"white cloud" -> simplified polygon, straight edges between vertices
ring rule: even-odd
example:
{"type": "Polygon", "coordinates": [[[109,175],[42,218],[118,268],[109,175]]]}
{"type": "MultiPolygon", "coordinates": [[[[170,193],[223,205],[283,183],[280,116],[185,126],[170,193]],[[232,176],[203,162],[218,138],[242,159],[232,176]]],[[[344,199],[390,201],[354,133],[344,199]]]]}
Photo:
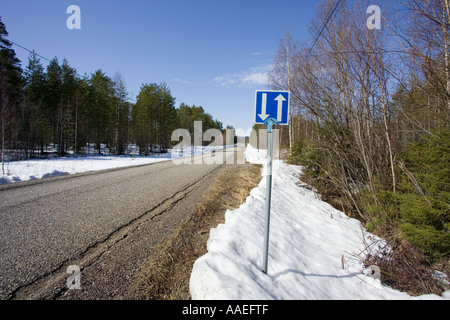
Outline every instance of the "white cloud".
{"type": "Polygon", "coordinates": [[[188,80],[176,78],[177,79],[172,79],[176,82],[178,82],[183,84],[192,85],[197,83],[188,80]]]}
{"type": "Polygon", "coordinates": [[[246,87],[251,86],[266,86],[270,84],[268,74],[272,68],[272,65],[265,66],[255,67],[247,71],[244,71],[239,73],[227,74],[214,78],[213,81],[216,84],[223,87],[228,87],[233,85],[244,86],[246,87]]]}
{"type": "Polygon", "coordinates": [[[255,73],[251,73],[244,76],[241,79],[242,82],[247,84],[264,85],[268,85],[269,83],[268,75],[267,73],[257,72],[255,73]]]}
{"type": "Polygon", "coordinates": [[[235,74],[228,74],[214,78],[213,82],[221,86],[226,87],[232,85],[236,83],[237,75],[235,74]]]}

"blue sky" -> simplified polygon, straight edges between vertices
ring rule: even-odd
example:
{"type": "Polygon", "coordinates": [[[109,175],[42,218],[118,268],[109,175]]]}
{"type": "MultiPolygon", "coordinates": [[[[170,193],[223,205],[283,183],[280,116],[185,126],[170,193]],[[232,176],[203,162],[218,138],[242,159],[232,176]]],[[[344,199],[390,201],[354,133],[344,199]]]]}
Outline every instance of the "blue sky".
{"type": "MultiPolygon", "coordinates": [[[[0,15],[9,33],[9,39],[50,59],[56,56],[61,62],[64,57],[82,75],[100,69],[111,77],[120,72],[133,101],[143,83],[167,83],[178,106],[182,103],[200,106],[222,122],[244,130],[251,128],[253,124],[255,90],[268,88],[265,76],[274,60],[278,47],[278,42],[286,30],[290,31],[297,41],[313,42],[307,28],[316,11],[318,0],[131,0],[125,1],[89,0],[0,0],[0,15]],[[81,8],[81,30],[69,30],[65,24],[70,15],[65,12],[70,4],[81,8]]],[[[29,53],[23,49],[13,46],[25,69],[29,53]]],[[[41,60],[45,67],[48,62],[41,60]]]]}

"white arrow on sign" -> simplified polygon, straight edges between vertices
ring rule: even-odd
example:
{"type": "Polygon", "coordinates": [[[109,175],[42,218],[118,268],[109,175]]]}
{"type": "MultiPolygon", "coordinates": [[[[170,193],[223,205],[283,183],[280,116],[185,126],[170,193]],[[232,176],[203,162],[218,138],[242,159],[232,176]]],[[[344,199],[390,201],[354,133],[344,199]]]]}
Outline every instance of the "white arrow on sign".
{"type": "Polygon", "coordinates": [[[280,94],[275,100],[278,102],[277,119],[280,123],[282,120],[283,102],[287,100],[280,94]]]}
{"type": "MultiPolygon", "coordinates": [[[[278,121],[282,121],[283,103],[284,101],[288,101],[280,94],[277,98],[273,99],[278,102],[277,109],[277,119],[278,121]]],[[[263,92],[262,97],[262,113],[258,115],[264,122],[265,120],[271,115],[266,113],[267,111],[267,94],[263,92]]]]}
{"type": "Polygon", "coordinates": [[[267,106],[267,94],[265,93],[263,94],[262,95],[262,113],[258,115],[264,122],[270,115],[268,114],[266,114],[267,106]]]}

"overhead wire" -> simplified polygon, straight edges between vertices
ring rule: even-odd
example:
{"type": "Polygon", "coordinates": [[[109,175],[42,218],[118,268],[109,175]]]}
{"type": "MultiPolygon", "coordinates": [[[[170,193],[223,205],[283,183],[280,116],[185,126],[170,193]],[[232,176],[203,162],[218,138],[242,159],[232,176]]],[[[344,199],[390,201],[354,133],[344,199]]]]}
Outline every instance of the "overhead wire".
{"type": "MultiPolygon", "coordinates": [[[[51,60],[41,55],[40,55],[33,50],[31,50],[21,45],[14,42],[15,41],[8,40],[9,42],[18,47],[24,50],[25,50],[31,54],[35,54],[36,56],[45,60],[48,62],[51,62],[51,60]]],[[[76,71],[76,75],[81,78],[83,77],[77,72],[76,71]]]]}
{"type": "Polygon", "coordinates": [[[33,50],[31,50],[10,40],[8,40],[9,42],[18,47],[27,51],[32,54],[34,53],[37,57],[41,58],[49,62],[51,61],[51,60],[38,54],[33,50]]]}
{"type": "Polygon", "coordinates": [[[335,5],[325,22],[316,38],[308,52],[307,57],[308,58],[309,58],[316,44],[322,35],[326,27],[335,13],[337,11],[338,7],[342,1],[343,0],[338,0],[335,5]]]}

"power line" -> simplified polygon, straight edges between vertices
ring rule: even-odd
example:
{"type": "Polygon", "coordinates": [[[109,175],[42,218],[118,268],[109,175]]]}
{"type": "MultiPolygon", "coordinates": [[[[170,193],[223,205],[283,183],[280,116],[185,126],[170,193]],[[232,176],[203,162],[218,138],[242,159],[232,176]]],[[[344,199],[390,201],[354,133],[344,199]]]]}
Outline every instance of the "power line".
{"type": "Polygon", "coordinates": [[[7,40],[14,45],[16,45],[16,46],[21,48],[27,51],[32,54],[33,53],[38,57],[39,57],[49,62],[51,62],[51,60],[38,54],[33,50],[30,50],[10,40],[7,40]]]}
{"type": "MultiPolygon", "coordinates": [[[[38,57],[43,59],[49,62],[51,62],[51,60],[43,56],[38,54],[33,50],[31,50],[14,42],[10,40],[7,40],[11,43],[27,51],[31,54],[33,54],[33,53],[38,57]]],[[[83,77],[77,72],[76,73],[76,74],[76,75],[81,78],[83,77]]],[[[77,71],[75,69],[73,70],[77,71]]]]}
{"type": "Polygon", "coordinates": [[[307,58],[309,57],[317,42],[321,36],[322,36],[323,32],[334,14],[336,11],[339,5],[342,1],[343,0],[338,0],[331,13],[328,17],[325,23],[321,29],[313,44],[309,50],[308,53],[307,58]]]}

